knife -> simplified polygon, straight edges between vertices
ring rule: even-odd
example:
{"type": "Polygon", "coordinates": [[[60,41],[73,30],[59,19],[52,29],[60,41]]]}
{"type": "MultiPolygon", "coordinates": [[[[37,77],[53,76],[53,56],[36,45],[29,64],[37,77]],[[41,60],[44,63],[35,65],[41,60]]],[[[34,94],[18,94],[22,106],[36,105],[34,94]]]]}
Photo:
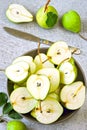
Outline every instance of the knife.
{"type": "MultiPolygon", "coordinates": [[[[42,44],[48,45],[52,45],[54,42],[44,39],[42,39],[36,36],[29,33],[25,32],[15,29],[8,27],[3,27],[5,31],[14,36],[19,38],[31,41],[36,42],[42,44]]],[[[69,46],[69,48],[72,53],[72,54],[76,54],[77,55],[81,53],[80,49],[75,47],[69,46]]]]}

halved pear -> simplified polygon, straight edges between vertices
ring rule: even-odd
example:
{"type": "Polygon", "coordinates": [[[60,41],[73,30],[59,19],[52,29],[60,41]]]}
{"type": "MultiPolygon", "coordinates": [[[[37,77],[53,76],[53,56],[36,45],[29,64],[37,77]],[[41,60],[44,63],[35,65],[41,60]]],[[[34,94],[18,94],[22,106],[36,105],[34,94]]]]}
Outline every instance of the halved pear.
{"type": "Polygon", "coordinates": [[[24,61],[28,63],[29,64],[33,61],[33,57],[31,56],[21,56],[17,57],[17,58],[13,60],[12,64],[22,61],[24,61]]]}
{"type": "Polygon", "coordinates": [[[34,61],[37,67],[37,71],[38,70],[42,68],[54,68],[54,64],[50,62],[46,54],[42,53],[40,53],[40,54],[35,56],[34,61]]]}
{"type": "Polygon", "coordinates": [[[47,76],[49,78],[50,82],[50,88],[49,93],[52,92],[53,92],[58,88],[60,81],[60,74],[58,69],[54,68],[43,68],[39,70],[38,69],[37,74],[43,74],[47,76]]]}
{"type": "Polygon", "coordinates": [[[29,73],[28,74],[29,68],[29,66],[27,62],[21,61],[22,62],[18,62],[14,64],[9,65],[6,69],[5,72],[6,76],[7,74],[8,79],[10,79],[12,81],[17,83],[22,82],[27,78],[29,73]]]}
{"type": "Polygon", "coordinates": [[[37,108],[33,110],[33,115],[36,119],[37,120],[41,123],[44,124],[50,124],[58,120],[60,116],[61,116],[63,112],[63,108],[59,102],[55,99],[50,97],[46,98],[45,100],[41,101],[41,102],[40,106],[39,104],[37,108]]]}
{"type": "Polygon", "coordinates": [[[77,81],[69,85],[64,86],[62,89],[60,93],[60,98],[63,104],[66,108],[71,110],[75,110],[79,108],[84,104],[85,98],[85,87],[82,81],[77,81]]]}
{"type": "Polygon", "coordinates": [[[31,74],[27,81],[27,88],[28,90],[35,99],[40,100],[44,100],[46,97],[50,88],[50,82],[47,76],[43,75],[32,74],[32,76],[31,74]]]}
{"type": "Polygon", "coordinates": [[[19,4],[13,4],[9,5],[8,9],[6,11],[6,15],[9,20],[15,23],[29,22],[33,21],[33,15],[23,6],[19,4]]]}
{"type": "Polygon", "coordinates": [[[12,63],[12,64],[16,63],[20,61],[24,61],[28,63],[30,68],[30,74],[35,73],[36,69],[36,65],[33,61],[33,57],[31,56],[22,56],[18,57],[15,59],[14,60],[12,63]]]}
{"type": "Polygon", "coordinates": [[[13,107],[13,109],[19,113],[20,113],[24,114],[29,112],[36,106],[37,102],[31,95],[27,89],[28,88],[22,87],[20,87],[12,91],[11,95],[10,96],[10,101],[13,107]]]}
{"type": "Polygon", "coordinates": [[[58,65],[63,62],[63,61],[68,60],[71,58],[71,52],[69,48],[68,47],[67,43],[63,41],[59,41],[50,46],[47,52],[47,55],[51,61],[52,62],[57,65],[58,65]]]}
{"type": "Polygon", "coordinates": [[[63,62],[59,67],[60,75],[60,82],[63,84],[70,84],[75,81],[75,80],[77,76],[77,66],[76,68],[75,64],[73,64],[67,61],[63,62]]]}

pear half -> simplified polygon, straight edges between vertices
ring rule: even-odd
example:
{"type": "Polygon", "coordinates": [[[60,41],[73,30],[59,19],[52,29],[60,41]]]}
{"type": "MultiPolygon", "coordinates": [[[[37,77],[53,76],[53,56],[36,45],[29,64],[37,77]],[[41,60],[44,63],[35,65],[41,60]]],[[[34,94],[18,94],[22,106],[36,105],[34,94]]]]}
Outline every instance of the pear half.
{"type": "Polygon", "coordinates": [[[58,69],[54,68],[43,68],[39,70],[38,69],[37,74],[43,74],[47,76],[49,78],[50,82],[50,88],[49,93],[52,92],[53,92],[58,88],[60,81],[60,74],[58,69]]]}
{"type": "Polygon", "coordinates": [[[61,91],[60,94],[60,98],[63,103],[63,104],[66,108],[71,110],[75,110],[79,108],[84,104],[85,98],[85,87],[83,83],[84,82],[79,81],[77,81],[69,85],[64,86],[61,91]]]}
{"type": "Polygon", "coordinates": [[[32,116],[41,123],[44,124],[50,124],[58,120],[58,118],[62,115],[63,111],[63,107],[61,105],[56,99],[49,97],[45,99],[46,100],[41,101],[41,106],[38,105],[36,109],[33,109],[33,111],[31,113],[32,116]]]}
{"type": "Polygon", "coordinates": [[[10,96],[10,101],[13,107],[13,109],[19,113],[20,113],[24,114],[29,112],[36,106],[37,102],[31,95],[27,89],[27,88],[24,87],[20,87],[14,90],[13,91],[10,96]]]}
{"type": "Polygon", "coordinates": [[[50,46],[47,52],[47,55],[51,61],[52,62],[57,65],[58,65],[63,62],[63,61],[68,60],[71,58],[71,52],[68,47],[67,43],[63,41],[59,41],[50,46]]]}
{"type": "Polygon", "coordinates": [[[32,74],[28,79],[27,82],[27,88],[28,90],[35,99],[40,100],[44,100],[46,97],[50,88],[50,82],[47,76],[43,75],[32,74]]]}
{"type": "Polygon", "coordinates": [[[61,63],[59,67],[60,75],[60,82],[63,84],[70,84],[75,81],[75,80],[77,76],[77,69],[76,65],[70,62],[66,61],[62,63],[62,65],[61,63]]]}
{"type": "Polygon", "coordinates": [[[21,61],[22,62],[18,62],[14,64],[9,65],[6,69],[5,72],[6,76],[7,74],[8,79],[9,79],[14,82],[19,83],[24,81],[28,76],[29,72],[28,73],[29,69],[29,66],[27,62],[21,61]]]}
{"type": "Polygon", "coordinates": [[[6,11],[6,15],[9,20],[15,23],[28,22],[34,21],[33,20],[33,15],[23,6],[19,4],[12,4],[10,5],[9,5],[8,9],[6,11]]]}
{"type": "Polygon", "coordinates": [[[31,56],[19,56],[21,57],[17,57],[17,58],[13,60],[12,64],[14,64],[18,62],[23,61],[27,62],[29,64],[30,72],[29,70],[30,74],[31,74],[35,73],[36,69],[36,65],[33,60],[33,57],[31,56]]]}

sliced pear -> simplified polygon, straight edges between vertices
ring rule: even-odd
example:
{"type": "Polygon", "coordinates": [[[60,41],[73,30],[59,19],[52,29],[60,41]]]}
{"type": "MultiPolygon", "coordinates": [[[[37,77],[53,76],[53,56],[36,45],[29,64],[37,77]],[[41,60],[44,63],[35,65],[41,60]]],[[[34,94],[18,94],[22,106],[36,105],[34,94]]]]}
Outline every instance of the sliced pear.
{"type": "Polygon", "coordinates": [[[69,85],[64,86],[61,91],[60,94],[60,98],[63,103],[63,104],[66,108],[71,110],[75,110],[79,108],[84,104],[85,98],[85,85],[84,87],[83,82],[79,81],[77,81],[69,85]]]}
{"type": "Polygon", "coordinates": [[[55,99],[50,97],[51,98],[46,98],[45,100],[41,101],[41,107],[39,104],[38,106],[35,110],[34,108],[33,115],[35,116],[36,120],[38,120],[40,123],[45,124],[50,124],[58,120],[60,116],[61,116],[63,112],[63,108],[59,102],[55,99]]]}
{"type": "Polygon", "coordinates": [[[67,61],[66,61],[62,63],[59,68],[60,74],[60,82],[63,84],[70,84],[75,81],[75,80],[77,76],[77,66],[76,68],[75,64],[73,64],[67,61]]]}
{"type": "Polygon", "coordinates": [[[63,41],[59,41],[50,46],[47,52],[47,55],[51,61],[52,62],[57,65],[58,65],[63,62],[63,61],[68,60],[71,58],[71,52],[69,48],[68,47],[67,43],[63,41]]]}
{"type": "Polygon", "coordinates": [[[54,64],[49,61],[47,55],[43,53],[38,54],[40,55],[36,55],[36,58],[35,56],[34,61],[37,67],[37,70],[43,68],[54,68],[54,64]]]}
{"type": "Polygon", "coordinates": [[[33,57],[29,56],[22,56],[18,57],[11,63],[14,64],[20,61],[24,61],[28,63],[30,68],[30,74],[31,74],[35,73],[36,69],[36,65],[33,61],[33,57]]]}
{"type": "Polygon", "coordinates": [[[50,82],[47,76],[43,75],[32,74],[28,79],[27,82],[27,88],[28,90],[35,99],[40,100],[44,100],[46,97],[50,88],[50,82]]]}
{"type": "Polygon", "coordinates": [[[10,96],[10,101],[13,107],[13,109],[19,113],[20,113],[24,114],[29,112],[36,106],[37,102],[31,95],[27,89],[27,88],[24,87],[20,87],[14,90],[13,91],[10,96]]]}
{"type": "Polygon", "coordinates": [[[7,75],[8,79],[9,79],[14,82],[19,83],[20,82],[24,82],[24,81],[28,76],[29,67],[28,63],[23,61],[24,62],[18,62],[14,64],[12,64],[6,68],[5,73],[7,75]]]}
{"type": "Polygon", "coordinates": [[[6,11],[6,15],[9,20],[15,23],[29,22],[33,21],[33,15],[23,6],[19,4],[13,4],[9,5],[8,9],[6,11]]]}
{"type": "Polygon", "coordinates": [[[58,69],[54,68],[44,68],[39,70],[38,69],[37,74],[43,74],[47,76],[49,78],[50,82],[50,88],[49,93],[52,92],[53,92],[58,88],[60,81],[60,74],[58,69]]]}
{"type": "Polygon", "coordinates": [[[33,57],[31,56],[21,56],[17,57],[17,58],[13,60],[12,64],[22,61],[24,61],[28,63],[29,65],[32,61],[33,63],[33,57]]]}

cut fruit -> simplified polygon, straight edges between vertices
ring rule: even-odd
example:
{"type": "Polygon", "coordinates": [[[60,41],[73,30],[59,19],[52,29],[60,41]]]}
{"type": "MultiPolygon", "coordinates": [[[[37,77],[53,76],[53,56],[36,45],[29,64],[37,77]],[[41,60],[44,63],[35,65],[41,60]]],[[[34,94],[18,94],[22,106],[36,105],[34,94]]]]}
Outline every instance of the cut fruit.
{"type": "Polygon", "coordinates": [[[24,62],[20,61],[22,62],[18,62],[9,66],[6,68],[5,73],[7,75],[8,79],[10,79],[12,81],[17,83],[22,82],[28,77],[29,66],[28,63],[23,61],[24,62]]]}
{"type": "Polygon", "coordinates": [[[85,99],[85,85],[84,87],[83,83],[84,82],[79,81],[75,82],[69,85],[64,86],[61,91],[60,96],[61,101],[62,101],[64,106],[68,109],[73,110],[80,108],[84,103],[85,99]]]}
{"type": "Polygon", "coordinates": [[[40,55],[36,55],[36,58],[35,56],[34,61],[37,67],[37,70],[43,68],[54,68],[54,64],[49,61],[47,55],[43,53],[38,54],[40,55]]]}
{"type": "Polygon", "coordinates": [[[43,75],[32,74],[28,79],[27,82],[27,88],[28,90],[35,99],[40,100],[44,100],[46,97],[50,88],[50,82],[47,76],[43,75]]]}
{"type": "Polygon", "coordinates": [[[50,58],[51,62],[52,62],[57,65],[58,65],[64,61],[69,60],[71,57],[71,52],[68,47],[67,43],[62,41],[59,41],[50,46],[47,52],[47,56],[50,58]]]}
{"type": "Polygon", "coordinates": [[[20,87],[14,90],[13,91],[10,96],[10,101],[13,107],[13,109],[19,113],[20,113],[24,114],[29,112],[36,106],[37,102],[31,95],[28,91],[27,88],[23,87],[20,87]]]}
{"type": "Polygon", "coordinates": [[[70,84],[75,81],[75,80],[77,76],[77,66],[76,68],[75,64],[71,64],[70,62],[66,61],[62,63],[59,68],[60,74],[60,83],[65,84],[70,84]]]}
{"type": "Polygon", "coordinates": [[[49,124],[54,122],[58,120],[58,118],[62,115],[63,111],[63,108],[59,102],[55,99],[50,97],[51,98],[47,98],[43,101],[41,101],[41,106],[37,105],[39,106],[35,109],[34,108],[35,112],[32,112],[36,114],[34,114],[35,116],[35,117],[40,123],[45,124],[49,124]]]}
{"type": "Polygon", "coordinates": [[[28,63],[30,68],[30,74],[35,73],[36,69],[36,65],[33,61],[33,57],[29,56],[21,56],[17,58],[11,63],[14,64],[20,61],[24,61],[28,63]]]}
{"type": "Polygon", "coordinates": [[[29,22],[33,21],[33,17],[31,13],[23,6],[18,4],[11,4],[6,11],[6,15],[9,20],[15,23],[29,22]]]}
{"type": "Polygon", "coordinates": [[[58,88],[60,81],[60,74],[58,69],[54,68],[44,68],[39,70],[38,69],[37,74],[42,74],[47,76],[50,82],[50,88],[49,93],[52,92],[53,92],[58,88]]]}
{"type": "Polygon", "coordinates": [[[19,56],[21,57],[17,57],[17,58],[13,60],[12,64],[22,61],[24,61],[28,63],[29,65],[32,61],[33,63],[33,57],[29,56],[19,56]]]}

